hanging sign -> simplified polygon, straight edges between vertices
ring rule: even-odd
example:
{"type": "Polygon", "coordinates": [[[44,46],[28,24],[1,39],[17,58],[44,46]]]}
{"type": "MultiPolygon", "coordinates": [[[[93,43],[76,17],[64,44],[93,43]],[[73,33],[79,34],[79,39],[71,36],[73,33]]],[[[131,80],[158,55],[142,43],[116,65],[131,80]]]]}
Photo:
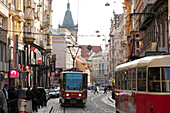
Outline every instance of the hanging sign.
{"type": "Polygon", "coordinates": [[[17,78],[17,69],[11,69],[10,72],[10,78],[17,78]]]}

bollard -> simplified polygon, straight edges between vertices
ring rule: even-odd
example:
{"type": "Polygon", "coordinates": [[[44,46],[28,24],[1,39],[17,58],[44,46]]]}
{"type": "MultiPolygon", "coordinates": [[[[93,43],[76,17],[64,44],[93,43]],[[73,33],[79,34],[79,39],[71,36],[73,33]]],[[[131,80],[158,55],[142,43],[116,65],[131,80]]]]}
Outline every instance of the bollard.
{"type": "Polygon", "coordinates": [[[20,113],[26,113],[26,100],[20,100],[20,113]]]}

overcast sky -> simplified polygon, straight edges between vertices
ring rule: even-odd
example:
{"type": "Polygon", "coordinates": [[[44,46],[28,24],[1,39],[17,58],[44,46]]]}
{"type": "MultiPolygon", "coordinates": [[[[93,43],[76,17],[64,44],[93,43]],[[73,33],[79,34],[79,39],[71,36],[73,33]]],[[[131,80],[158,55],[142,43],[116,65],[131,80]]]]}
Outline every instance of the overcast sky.
{"type": "MultiPolygon", "coordinates": [[[[123,0],[69,0],[70,4],[70,8],[74,22],[75,26],[78,22],[78,41],[79,45],[102,45],[106,42],[102,41],[105,37],[108,39],[108,35],[109,35],[111,21],[110,20],[113,16],[113,11],[114,9],[117,14],[121,14],[123,10],[123,6],[122,4],[123,0]],[[101,32],[98,34],[102,35],[101,37],[97,37],[97,35],[95,31],[97,30],[101,32]],[[110,6],[105,6],[106,2],[110,3],[110,6]],[[91,35],[96,35],[94,36],[89,36],[91,35]]],[[[58,28],[59,23],[61,25],[62,25],[64,18],[65,13],[67,9],[67,6],[68,0],[53,0],[53,4],[52,8],[53,10],[53,14],[52,18],[53,28],[58,28]]]]}

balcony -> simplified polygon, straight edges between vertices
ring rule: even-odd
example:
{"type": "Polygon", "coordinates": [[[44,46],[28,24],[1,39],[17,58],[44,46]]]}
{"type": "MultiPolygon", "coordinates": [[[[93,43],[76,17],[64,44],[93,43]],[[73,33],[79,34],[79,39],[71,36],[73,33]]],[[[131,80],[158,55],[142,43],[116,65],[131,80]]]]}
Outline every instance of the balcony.
{"type": "Polygon", "coordinates": [[[139,19],[139,30],[143,31],[146,30],[151,23],[154,18],[154,15],[151,10],[153,4],[147,4],[143,12],[145,14],[141,14],[140,18],[139,19]]]}
{"type": "Polygon", "coordinates": [[[15,15],[15,6],[11,3],[9,3],[9,14],[13,16],[15,15]]]}

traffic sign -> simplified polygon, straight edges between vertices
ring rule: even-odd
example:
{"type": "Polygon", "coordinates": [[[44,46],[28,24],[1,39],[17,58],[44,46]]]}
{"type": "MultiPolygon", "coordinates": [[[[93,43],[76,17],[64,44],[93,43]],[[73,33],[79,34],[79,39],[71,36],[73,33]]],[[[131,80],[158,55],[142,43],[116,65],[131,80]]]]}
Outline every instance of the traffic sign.
{"type": "Polygon", "coordinates": [[[86,49],[91,50],[92,48],[92,46],[90,45],[86,47],[88,48],[86,49]]]}

